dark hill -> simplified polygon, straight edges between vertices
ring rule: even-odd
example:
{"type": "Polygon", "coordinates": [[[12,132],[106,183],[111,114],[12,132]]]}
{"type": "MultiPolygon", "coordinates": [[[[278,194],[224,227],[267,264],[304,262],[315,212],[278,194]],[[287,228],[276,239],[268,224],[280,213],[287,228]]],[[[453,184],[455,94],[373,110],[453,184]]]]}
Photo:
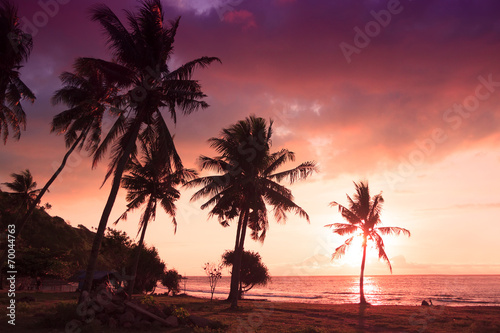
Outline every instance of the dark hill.
{"type": "MultiPolygon", "coordinates": [[[[95,233],[83,226],[73,227],[60,217],[51,215],[43,208],[37,208],[24,228],[16,241],[16,263],[18,274],[29,276],[43,275],[61,278],[68,278],[78,271],[85,269],[95,233]]],[[[2,250],[6,248],[6,231],[9,224],[15,223],[20,207],[15,195],[0,190],[0,225],[1,231],[0,246],[2,250]]],[[[104,240],[98,263],[98,270],[110,270],[115,268],[119,261],[123,260],[124,253],[120,253],[120,247],[116,240],[116,231],[113,239],[108,238],[104,240]]]]}

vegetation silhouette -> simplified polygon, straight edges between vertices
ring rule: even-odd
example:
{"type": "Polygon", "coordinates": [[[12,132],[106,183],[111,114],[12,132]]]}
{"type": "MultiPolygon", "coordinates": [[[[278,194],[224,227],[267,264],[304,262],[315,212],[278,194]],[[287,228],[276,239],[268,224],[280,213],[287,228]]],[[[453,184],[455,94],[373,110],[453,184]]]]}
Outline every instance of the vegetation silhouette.
{"type": "Polygon", "coordinates": [[[222,277],[222,270],[223,266],[222,263],[218,263],[206,262],[203,268],[209,280],[210,290],[211,296],[210,300],[212,303],[213,299],[213,296],[218,282],[222,277]]]}
{"type": "Polygon", "coordinates": [[[247,226],[251,231],[251,239],[264,241],[268,225],[267,205],[272,206],[276,220],[280,222],[286,222],[286,213],[292,211],[309,221],[309,215],[293,201],[294,197],[289,189],[278,183],[287,178],[291,184],[298,180],[306,178],[317,170],[315,162],[305,162],[294,168],[286,171],[276,171],[284,164],[295,159],[294,153],[286,149],[271,154],[272,121],[268,122],[264,119],[253,115],[221,131],[220,137],[214,137],[208,140],[210,144],[220,155],[214,158],[203,156],[199,158],[201,169],[215,171],[217,175],[201,177],[186,183],[188,187],[204,186],[192,196],[191,201],[206,197],[210,198],[200,207],[204,209],[212,206],[209,216],[217,216],[222,226],[227,226],[230,221],[238,217],[238,221],[235,248],[235,259],[232,269],[230,293],[228,298],[231,302],[231,308],[237,307],[241,262],[247,226]]]}
{"type": "Polygon", "coordinates": [[[362,257],[360,279],[360,305],[368,304],[365,298],[364,291],[364,275],[367,247],[368,241],[372,241],[375,247],[378,251],[378,257],[387,263],[392,275],[392,267],[389,259],[385,251],[385,246],[381,235],[398,235],[402,233],[410,237],[410,232],[406,229],[398,227],[380,227],[381,222],[380,215],[384,200],[381,193],[371,197],[370,194],[368,182],[361,181],[358,183],[354,182],[356,192],[352,198],[347,194],[348,208],[334,201],[330,203],[330,206],[338,206],[340,212],[342,216],[348,223],[336,223],[325,225],[325,227],[333,228],[333,232],[342,236],[347,235],[357,234],[347,239],[344,244],[336,248],[332,256],[332,260],[342,257],[353,241],[355,236],[361,236],[363,253],[362,257]]]}
{"type": "Polygon", "coordinates": [[[36,198],[41,190],[37,188],[37,182],[34,181],[31,173],[29,169],[24,170],[19,173],[12,173],[11,176],[14,181],[1,183],[13,191],[12,196],[16,199],[18,208],[17,209],[17,214],[21,214],[27,211],[31,205],[35,202],[36,198]]]}
{"type": "Polygon", "coordinates": [[[220,59],[213,57],[202,57],[184,64],[172,71],[167,63],[172,57],[174,40],[180,19],[176,19],[168,25],[164,25],[163,9],[160,0],[146,0],[141,2],[141,6],[136,13],[125,11],[130,28],[126,27],[109,7],[103,4],[96,5],[91,9],[92,19],[103,27],[114,61],[91,58],[81,58],[82,65],[89,69],[101,72],[108,80],[117,83],[125,115],[113,128],[94,153],[94,167],[103,157],[111,144],[111,159],[105,181],[113,174],[111,190],[100,220],[90,256],[83,290],[89,290],[105,229],[120,186],[122,176],[130,157],[136,155],[136,141],[139,135],[149,132],[159,139],[159,152],[180,171],[183,167],[172,138],[161,112],[161,108],[166,108],[175,123],[178,109],[184,114],[189,114],[197,110],[207,108],[208,104],[202,100],[205,96],[198,81],[191,79],[194,69],[198,67],[203,68],[220,59]]]}
{"type": "MultiPolygon", "coordinates": [[[[253,251],[243,251],[242,254],[240,274],[239,299],[242,299],[243,295],[257,285],[261,285],[265,286],[271,279],[267,267],[262,263],[260,254],[253,251]]],[[[225,251],[222,257],[222,264],[225,266],[232,266],[235,259],[234,251],[225,251]]]]}
{"type": "Polygon", "coordinates": [[[180,291],[180,286],[181,280],[184,278],[174,269],[169,269],[171,270],[166,270],[161,280],[162,285],[166,287],[167,289],[166,295],[172,294],[172,296],[173,296],[177,295],[180,291]]]}
{"type": "Polygon", "coordinates": [[[160,142],[142,137],[140,139],[143,155],[141,159],[132,157],[127,166],[128,174],[122,178],[122,187],[127,189],[127,209],[118,219],[115,224],[121,220],[125,220],[129,212],[146,205],[140,220],[138,233],[140,233],[140,239],[133,260],[131,274],[132,278],[128,283],[128,294],[130,298],[134,290],[135,277],[138,267],[146,230],[149,222],[154,220],[156,216],[156,209],[159,203],[163,210],[172,217],[172,223],[175,225],[174,234],[177,227],[177,223],[175,217],[176,212],[175,201],[180,198],[180,193],[175,187],[197,176],[194,170],[187,169],[173,170],[174,166],[169,163],[159,151],[160,142]]]}
{"type": "Polygon", "coordinates": [[[106,82],[102,74],[95,71],[88,71],[85,74],[85,68],[77,61],[74,67],[76,73],[65,72],[59,76],[65,86],[54,93],[52,100],[53,104],[64,103],[70,108],[54,116],[51,126],[51,131],[60,134],[64,134],[66,146],[68,149],[62,160],[60,165],[32,202],[27,211],[21,219],[16,222],[16,237],[20,234],[32,213],[52,184],[57,178],[65,167],[68,159],[75,149],[81,149],[85,146],[86,150],[94,152],[97,148],[101,139],[103,116],[108,108],[107,103],[110,103],[115,95],[116,89],[106,82]]]}
{"type": "Polygon", "coordinates": [[[21,130],[25,130],[26,126],[26,116],[21,101],[25,99],[33,103],[36,97],[33,93],[20,78],[19,71],[23,63],[27,61],[30,55],[33,45],[32,37],[21,29],[17,6],[7,0],[2,0],[0,3],[0,102],[0,132],[5,146],[9,135],[9,127],[14,131],[13,138],[18,140],[21,135],[21,130]]]}

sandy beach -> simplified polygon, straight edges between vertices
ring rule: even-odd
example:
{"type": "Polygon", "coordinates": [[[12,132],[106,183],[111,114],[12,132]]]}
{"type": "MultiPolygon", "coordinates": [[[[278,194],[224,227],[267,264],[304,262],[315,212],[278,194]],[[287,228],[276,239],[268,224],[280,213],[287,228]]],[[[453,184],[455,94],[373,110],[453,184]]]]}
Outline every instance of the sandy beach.
{"type": "MultiPolygon", "coordinates": [[[[493,333],[500,332],[500,307],[487,306],[451,307],[436,306],[432,307],[410,306],[368,306],[361,310],[358,304],[309,304],[243,300],[237,310],[230,310],[228,304],[222,301],[211,302],[206,299],[183,296],[174,297],[154,296],[154,303],[159,306],[172,304],[185,309],[190,313],[220,322],[222,327],[217,330],[196,330],[196,332],[464,332],[493,333]]],[[[1,315],[0,331],[5,332],[65,332],[65,323],[76,317],[75,313],[77,294],[73,293],[20,293],[16,295],[16,323],[15,327],[7,323],[6,308],[8,299],[5,293],[0,293],[1,315]],[[29,302],[22,302],[28,297],[33,297],[29,302]]],[[[120,332],[124,329],[114,330],[102,325],[97,320],[85,326],[82,332],[120,332]]],[[[174,329],[152,328],[150,332],[192,332],[191,327],[174,329]]],[[[134,328],[126,331],[134,332],[134,328]]]]}

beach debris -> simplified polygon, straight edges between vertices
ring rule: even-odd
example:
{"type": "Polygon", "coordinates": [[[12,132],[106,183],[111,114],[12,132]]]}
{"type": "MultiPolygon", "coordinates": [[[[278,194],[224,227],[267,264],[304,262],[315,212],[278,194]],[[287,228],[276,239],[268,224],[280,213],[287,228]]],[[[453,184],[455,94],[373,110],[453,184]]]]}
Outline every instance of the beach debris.
{"type": "Polygon", "coordinates": [[[200,316],[192,315],[185,309],[171,305],[145,304],[137,300],[127,300],[127,295],[122,293],[115,293],[110,289],[106,288],[102,288],[91,293],[83,291],[82,296],[85,307],[96,309],[95,317],[91,319],[83,316],[80,324],[89,323],[93,321],[100,326],[107,327],[111,329],[126,328],[134,328],[142,331],[160,327],[175,328],[180,326],[211,327],[216,327],[221,326],[219,322],[213,321],[200,316]]]}

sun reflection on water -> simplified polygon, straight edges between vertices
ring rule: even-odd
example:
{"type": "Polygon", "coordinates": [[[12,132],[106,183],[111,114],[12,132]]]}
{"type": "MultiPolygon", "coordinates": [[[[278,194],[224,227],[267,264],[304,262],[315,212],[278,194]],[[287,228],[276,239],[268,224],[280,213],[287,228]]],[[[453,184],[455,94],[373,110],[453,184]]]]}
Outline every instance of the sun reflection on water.
{"type": "MultiPolygon", "coordinates": [[[[364,277],[364,290],[365,298],[367,302],[373,305],[382,305],[383,303],[381,295],[382,291],[375,278],[371,277],[364,277]]],[[[359,277],[353,277],[350,285],[349,292],[353,297],[352,301],[358,304],[359,300],[359,277]]]]}

